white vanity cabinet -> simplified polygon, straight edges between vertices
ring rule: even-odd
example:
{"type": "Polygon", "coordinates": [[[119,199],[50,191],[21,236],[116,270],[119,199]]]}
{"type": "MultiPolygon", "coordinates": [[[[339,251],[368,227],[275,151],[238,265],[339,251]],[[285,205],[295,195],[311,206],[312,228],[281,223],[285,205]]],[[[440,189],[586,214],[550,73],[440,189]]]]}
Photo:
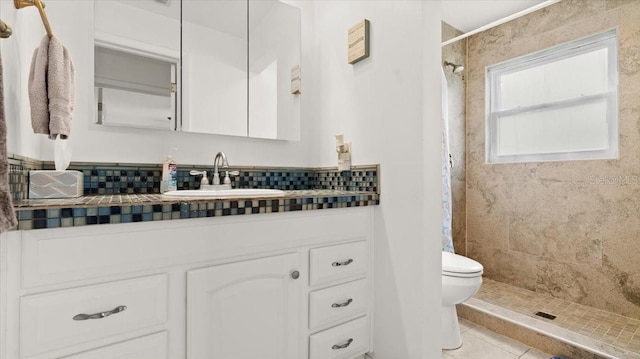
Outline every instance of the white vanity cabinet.
{"type": "Polygon", "coordinates": [[[297,359],[299,354],[299,326],[301,282],[300,278],[298,253],[290,253],[281,255],[215,266],[187,272],[187,358],[192,359],[239,359],[252,358],[297,359]]]}
{"type": "Polygon", "coordinates": [[[370,350],[372,312],[372,207],[340,209],[137,223],[8,232],[0,235],[0,359],[46,359],[59,358],[92,359],[118,358],[123,359],[250,359],[357,359],[370,350]]]}

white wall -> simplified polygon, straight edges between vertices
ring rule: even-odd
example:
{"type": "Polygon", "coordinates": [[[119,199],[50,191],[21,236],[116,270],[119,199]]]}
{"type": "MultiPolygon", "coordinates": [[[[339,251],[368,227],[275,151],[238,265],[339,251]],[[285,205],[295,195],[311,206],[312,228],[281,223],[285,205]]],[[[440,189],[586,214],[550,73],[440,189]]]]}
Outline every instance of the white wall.
{"type": "MultiPolygon", "coordinates": [[[[302,106],[301,140],[296,142],[255,139],[235,137],[101,126],[94,125],[93,56],[93,1],[48,0],[46,10],[55,33],[72,54],[76,71],[76,105],[69,142],[73,149],[73,161],[153,163],[161,163],[167,153],[168,146],[180,149],[175,156],[179,164],[212,164],[215,153],[225,151],[232,165],[293,166],[309,166],[311,158],[316,158],[313,131],[314,125],[313,98],[310,55],[303,56],[302,65],[310,79],[305,79],[305,85],[310,86],[306,98],[301,98],[302,106]]],[[[12,1],[1,1],[3,19],[13,26],[14,34],[11,38],[0,41],[4,58],[4,73],[9,133],[9,151],[21,155],[47,160],[53,160],[53,143],[40,135],[33,135],[30,126],[27,87],[27,81],[31,56],[44,33],[36,8],[14,9],[12,1]]],[[[308,1],[291,2],[303,7],[303,53],[310,54],[313,43],[313,3],[308,1]]]]}
{"type": "Polygon", "coordinates": [[[0,40],[0,51],[2,55],[5,114],[7,125],[7,152],[34,158],[38,158],[40,153],[40,140],[32,134],[28,94],[28,77],[33,51],[42,38],[44,31],[37,11],[15,11],[12,1],[0,1],[0,10],[1,18],[13,27],[13,34],[11,38],[0,40]],[[17,41],[18,33],[22,41],[17,41]],[[25,42],[33,45],[24,46],[25,42]]]}
{"type": "Polygon", "coordinates": [[[337,161],[333,134],[343,133],[353,144],[355,163],[381,163],[381,205],[375,210],[375,302],[374,357],[378,359],[397,359],[439,358],[441,269],[440,264],[440,152],[441,134],[439,72],[440,46],[440,3],[436,1],[318,1],[316,7],[316,60],[314,64],[317,82],[320,165],[335,165],[337,161]],[[371,22],[371,57],[353,65],[347,63],[347,29],[364,17],[371,22]]]}

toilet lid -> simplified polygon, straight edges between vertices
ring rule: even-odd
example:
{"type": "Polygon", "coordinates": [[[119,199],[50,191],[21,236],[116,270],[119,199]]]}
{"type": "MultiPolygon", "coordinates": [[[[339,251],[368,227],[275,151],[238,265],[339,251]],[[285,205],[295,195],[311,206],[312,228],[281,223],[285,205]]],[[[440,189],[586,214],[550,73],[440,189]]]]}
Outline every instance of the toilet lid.
{"type": "Polygon", "coordinates": [[[454,276],[462,274],[466,276],[473,274],[477,275],[481,275],[483,271],[483,266],[479,263],[469,258],[451,253],[446,252],[442,252],[442,273],[454,276]]]}

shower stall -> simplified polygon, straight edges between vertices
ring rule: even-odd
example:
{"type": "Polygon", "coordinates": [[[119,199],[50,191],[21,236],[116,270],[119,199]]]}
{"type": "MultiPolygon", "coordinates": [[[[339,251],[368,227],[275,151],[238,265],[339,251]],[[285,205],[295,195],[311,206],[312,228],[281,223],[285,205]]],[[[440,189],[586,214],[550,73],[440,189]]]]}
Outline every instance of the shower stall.
{"type": "MultiPolygon", "coordinates": [[[[480,292],[468,303],[498,310],[506,310],[528,323],[541,323],[552,328],[550,336],[571,338],[572,346],[580,345],[603,357],[640,358],[640,254],[638,248],[640,200],[640,100],[638,96],[640,79],[640,36],[640,1],[570,1],[565,0],[442,47],[442,63],[447,82],[449,141],[454,164],[452,168],[452,232],[455,251],[482,263],[485,269],[485,282],[480,292]],[[615,28],[617,32],[618,79],[617,84],[619,157],[612,159],[565,160],[488,164],[486,154],[486,68],[508,60],[609,31],[615,28]]],[[[443,23],[443,41],[462,34],[449,25],[443,23]]],[[[591,358],[582,352],[572,357],[591,358]]],[[[460,310],[461,315],[479,315],[460,310]]]]}

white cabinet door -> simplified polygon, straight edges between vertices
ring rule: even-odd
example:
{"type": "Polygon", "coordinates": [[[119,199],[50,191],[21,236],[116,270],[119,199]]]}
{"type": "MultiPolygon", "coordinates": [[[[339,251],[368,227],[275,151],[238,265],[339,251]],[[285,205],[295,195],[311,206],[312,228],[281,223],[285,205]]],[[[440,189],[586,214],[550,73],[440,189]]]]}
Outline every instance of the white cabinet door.
{"type": "Polygon", "coordinates": [[[298,359],[300,338],[299,325],[301,296],[299,295],[302,282],[293,272],[299,270],[299,256],[294,253],[216,266],[190,271],[187,275],[187,359],[298,359]]]}

